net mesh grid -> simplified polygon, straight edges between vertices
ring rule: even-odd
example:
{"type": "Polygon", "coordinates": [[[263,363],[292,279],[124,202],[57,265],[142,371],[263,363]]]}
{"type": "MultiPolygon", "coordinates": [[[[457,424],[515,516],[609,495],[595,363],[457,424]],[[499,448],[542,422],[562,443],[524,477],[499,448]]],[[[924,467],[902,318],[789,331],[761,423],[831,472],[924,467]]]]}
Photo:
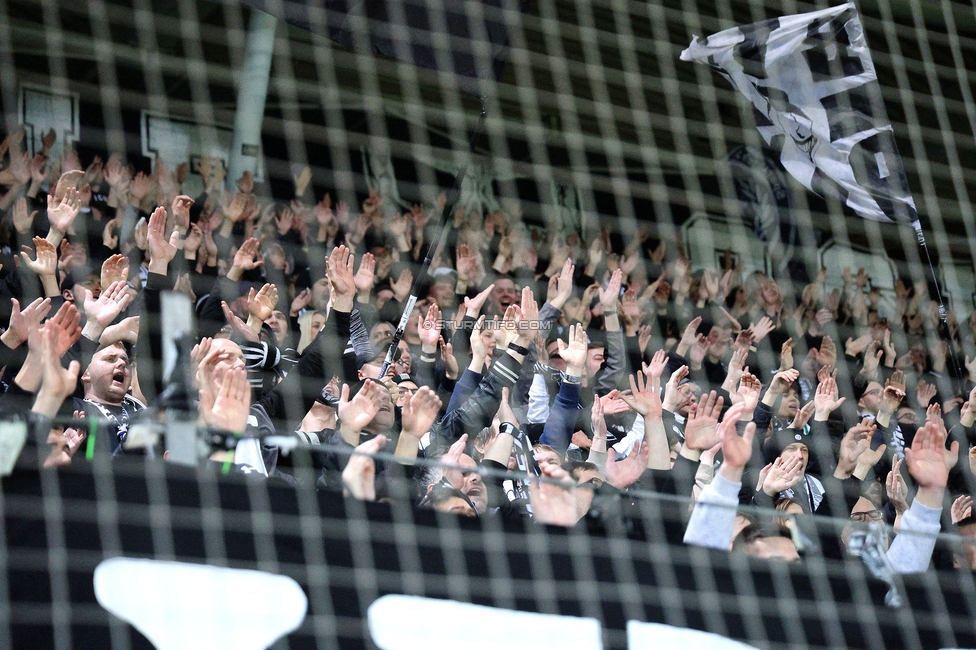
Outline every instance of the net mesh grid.
{"type": "MultiPolygon", "coordinates": [[[[82,498],[65,492],[61,474],[40,473],[38,493],[4,493],[0,587],[11,607],[0,607],[0,646],[13,647],[13,628],[51,625],[54,647],[78,647],[87,627],[107,627],[112,648],[144,644],[124,624],[78,594],[103,556],[132,554],[245,566],[292,575],[308,589],[310,616],[291,642],[295,646],[363,642],[365,609],[381,592],[427,593],[510,608],[608,618],[661,621],[715,631],[769,647],[798,647],[811,643],[804,626],[769,627],[768,620],[819,620],[824,647],[883,647],[891,625],[904,632],[903,647],[952,646],[967,614],[976,613],[976,598],[970,576],[930,573],[913,580],[931,610],[879,610],[876,584],[859,563],[804,560],[813,599],[797,590],[791,570],[775,564],[757,578],[755,563],[667,543],[664,518],[651,506],[640,508],[650,544],[636,544],[625,536],[531,531],[515,536],[491,518],[474,525],[445,516],[417,523],[415,511],[399,502],[377,517],[371,506],[349,501],[326,517],[314,492],[296,491],[290,512],[274,511],[268,489],[253,481],[227,488],[204,472],[182,477],[177,490],[159,465],[94,466],[89,479],[66,483],[91,490],[82,498]],[[17,601],[18,582],[25,573],[49,581],[50,603],[17,601]],[[331,563],[323,538],[350,546],[348,557],[331,563]],[[79,549],[76,531],[93,525],[98,543],[79,549]],[[637,564],[650,569],[655,588],[629,578],[637,564]],[[849,588],[845,608],[835,603],[838,582],[849,588]],[[247,537],[248,553],[234,557],[236,536],[247,537]],[[718,586],[722,572],[736,586],[734,594],[718,586]],[[42,546],[26,547],[27,529],[42,546]],[[852,639],[848,622],[864,635],[852,639]]],[[[740,145],[763,148],[749,107],[726,82],[704,68],[677,60],[694,35],[824,7],[808,3],[564,1],[535,0],[501,13],[509,39],[501,83],[481,82],[487,117],[473,157],[467,149],[482,105],[476,96],[462,91],[444,51],[465,46],[448,36],[442,13],[431,15],[440,73],[369,52],[363,41],[350,51],[325,38],[327,15],[311,12],[312,32],[278,24],[262,140],[268,184],[279,194],[302,164],[311,164],[316,197],[325,190],[356,205],[373,180],[364,176],[364,151],[389,154],[404,202],[432,201],[466,165],[481,164],[504,207],[518,202],[528,223],[554,231],[572,226],[589,235],[611,220],[626,238],[646,223],[659,237],[678,240],[690,215],[701,212],[724,219],[731,240],[713,242],[716,251],[754,239],[727,164],[728,151],[740,145]],[[555,183],[573,188],[569,208],[557,203],[555,183]]],[[[80,95],[81,152],[125,151],[138,160],[139,111],[193,120],[203,132],[233,123],[237,82],[254,8],[235,2],[152,1],[67,3],[0,0],[0,91],[7,127],[15,126],[23,83],[80,95]]],[[[858,6],[912,189],[953,309],[972,309],[973,210],[969,194],[976,182],[976,106],[970,88],[976,33],[971,4],[919,1],[863,3],[858,6]]],[[[911,230],[854,218],[836,200],[815,198],[790,179],[799,259],[812,271],[828,230],[833,241],[888,255],[916,278],[927,274],[911,230]]],[[[603,626],[608,647],[626,647],[624,628],[603,626]]],[[[481,70],[495,62],[482,50],[481,70]]]]}
{"type": "MultiPolygon", "coordinates": [[[[370,647],[364,612],[381,594],[415,594],[533,612],[593,617],[604,622],[605,648],[627,647],[624,621],[654,621],[748,640],[757,647],[959,647],[961,641],[973,642],[971,611],[976,594],[971,575],[933,571],[898,582],[912,607],[884,608],[887,585],[873,578],[859,560],[836,561],[810,553],[797,566],[706,550],[678,544],[690,504],[687,498],[637,490],[637,512],[615,514],[612,503],[596,519],[603,523],[570,530],[535,525],[509,526],[499,518],[469,519],[414,509],[405,501],[375,504],[266,483],[263,479],[222,476],[217,467],[195,469],[138,461],[95,462],[53,472],[30,469],[35,460],[27,451],[17,471],[7,479],[1,505],[7,544],[4,572],[9,579],[8,643],[76,647],[109,642],[113,648],[150,647],[142,636],[95,604],[90,575],[105,557],[145,557],[260,570],[294,577],[308,594],[310,612],[302,626],[274,647],[370,647]],[[620,523],[629,521],[646,528],[639,534],[620,523]]],[[[802,517],[821,539],[837,536],[844,522],[821,517],[802,517]]],[[[955,550],[960,539],[941,534],[941,542],[955,550]]],[[[315,472],[296,470],[297,478],[314,481],[315,472]]]]}

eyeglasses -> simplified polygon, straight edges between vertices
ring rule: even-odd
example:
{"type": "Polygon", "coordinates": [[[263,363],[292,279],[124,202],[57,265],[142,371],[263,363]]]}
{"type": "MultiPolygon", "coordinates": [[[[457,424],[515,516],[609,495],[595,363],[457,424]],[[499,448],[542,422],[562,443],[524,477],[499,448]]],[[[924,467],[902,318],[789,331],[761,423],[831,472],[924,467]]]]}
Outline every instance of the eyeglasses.
{"type": "Polygon", "coordinates": [[[876,521],[881,521],[883,518],[882,512],[876,509],[870,511],[855,513],[851,513],[850,518],[852,521],[859,522],[865,522],[869,520],[876,521]]]}

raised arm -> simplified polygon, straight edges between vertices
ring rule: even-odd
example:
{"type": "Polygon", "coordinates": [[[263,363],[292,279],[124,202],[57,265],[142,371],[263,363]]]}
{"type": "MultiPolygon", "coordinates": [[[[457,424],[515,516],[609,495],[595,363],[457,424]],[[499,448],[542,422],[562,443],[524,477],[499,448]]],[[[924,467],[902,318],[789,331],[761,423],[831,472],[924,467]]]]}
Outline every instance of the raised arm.
{"type": "Polygon", "coordinates": [[[910,449],[906,449],[906,463],[912,477],[918,485],[918,490],[911,506],[902,516],[900,530],[887,553],[890,562],[898,573],[913,573],[924,572],[928,567],[940,527],[940,520],[949,470],[957,462],[959,445],[955,440],[949,449],[945,448],[946,434],[944,426],[935,421],[929,421],[917,430],[910,449]]]}
{"type": "Polygon", "coordinates": [[[684,543],[727,551],[732,544],[738,495],[744,469],[752,455],[753,439],[756,428],[753,422],[746,426],[743,436],[739,436],[736,425],[743,412],[743,405],[737,405],[728,410],[718,430],[722,445],[723,462],[712,482],[702,490],[692,512],[684,538],[684,543]]]}
{"type": "Polygon", "coordinates": [[[561,384],[540,440],[541,444],[549,445],[564,454],[570,443],[577,418],[581,384],[581,376],[586,356],[586,335],[581,324],[577,324],[570,330],[570,341],[568,345],[560,339],[558,342],[559,354],[567,363],[565,379],[561,384]]]}
{"type": "Polygon", "coordinates": [[[622,272],[619,268],[613,273],[606,289],[600,289],[600,300],[604,310],[606,333],[606,345],[604,366],[598,374],[594,388],[594,392],[599,395],[603,395],[617,388],[626,373],[626,349],[624,337],[620,323],[617,305],[622,278],[622,272]]]}

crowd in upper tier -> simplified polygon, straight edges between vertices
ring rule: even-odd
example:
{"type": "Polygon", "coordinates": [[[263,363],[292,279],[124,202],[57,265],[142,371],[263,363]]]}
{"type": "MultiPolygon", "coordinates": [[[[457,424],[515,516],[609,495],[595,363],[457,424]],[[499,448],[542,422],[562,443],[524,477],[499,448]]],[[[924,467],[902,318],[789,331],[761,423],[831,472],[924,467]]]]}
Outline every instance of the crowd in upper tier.
{"type": "MultiPolygon", "coordinates": [[[[82,461],[83,455],[165,454],[168,440],[136,435],[162,400],[188,408],[213,445],[210,459],[302,489],[335,490],[360,499],[412,498],[418,507],[467,515],[530,518],[546,524],[576,526],[599,498],[635,499],[648,492],[671,493],[696,499],[684,539],[688,543],[792,560],[824,549],[803,527],[807,515],[828,515],[851,520],[845,536],[880,521],[896,534],[886,555],[897,572],[925,571],[933,555],[933,537],[901,533],[951,531],[976,541],[970,492],[976,463],[976,353],[976,311],[962,325],[951,311],[944,323],[923,279],[898,279],[893,297],[883,295],[863,270],[845,270],[842,286],[828,287],[823,271],[810,281],[747,270],[738,252],[729,250],[717,268],[694,269],[680,243],[656,239],[647,223],[627,242],[609,221],[598,234],[539,231],[508,215],[454,213],[438,238],[442,203],[403,210],[370,193],[359,207],[310,198],[311,170],[296,176],[294,197],[271,199],[246,172],[230,190],[222,160],[200,159],[203,194],[183,195],[188,165],[138,172],[118,154],[82,162],[71,148],[52,159],[53,132],[33,158],[25,152],[23,129],[5,138],[0,159],[0,292],[2,389],[0,417],[26,417],[49,467],[82,461]],[[165,293],[185,294],[195,310],[197,335],[174,373],[162,380],[165,293]],[[317,470],[315,485],[300,479],[280,439],[298,440],[317,470]],[[413,290],[417,298],[387,371],[387,350],[413,290]],[[779,510],[777,517],[735,512],[739,503],[779,510]]],[[[961,545],[940,561],[976,571],[976,545],[961,545]]]]}

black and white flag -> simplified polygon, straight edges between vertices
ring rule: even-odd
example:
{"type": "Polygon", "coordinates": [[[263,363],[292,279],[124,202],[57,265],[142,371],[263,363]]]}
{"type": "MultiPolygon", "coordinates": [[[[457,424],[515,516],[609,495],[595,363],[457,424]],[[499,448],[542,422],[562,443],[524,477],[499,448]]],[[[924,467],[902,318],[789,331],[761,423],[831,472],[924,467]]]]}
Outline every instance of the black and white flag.
{"type": "Polygon", "coordinates": [[[757,126],[766,143],[778,152],[784,168],[807,188],[821,195],[839,197],[860,216],[879,221],[916,223],[918,219],[890,122],[887,117],[873,64],[854,3],[850,3],[820,11],[778,18],[725,30],[700,40],[697,36],[681,55],[681,60],[703,62],[727,78],[753,103],[757,126]]]}

